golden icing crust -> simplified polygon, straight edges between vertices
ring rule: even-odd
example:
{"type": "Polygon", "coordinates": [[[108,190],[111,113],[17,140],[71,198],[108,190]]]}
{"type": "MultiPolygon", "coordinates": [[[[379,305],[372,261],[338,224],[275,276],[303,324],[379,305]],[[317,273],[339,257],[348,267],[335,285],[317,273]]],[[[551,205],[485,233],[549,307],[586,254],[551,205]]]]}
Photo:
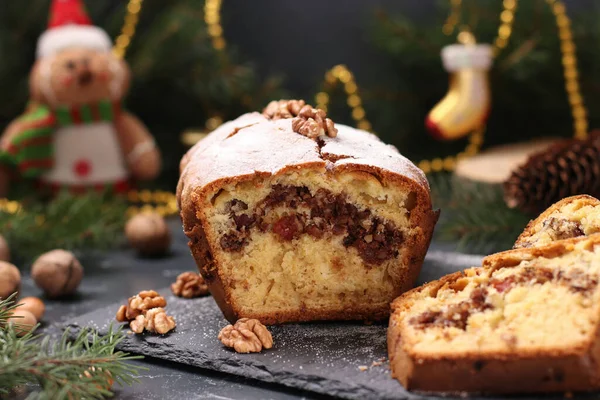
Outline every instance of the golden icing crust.
{"type": "Polygon", "coordinates": [[[425,174],[406,158],[400,154],[395,147],[381,142],[375,135],[343,125],[335,124],[339,132],[336,138],[325,137],[319,142],[294,132],[292,128],[292,119],[269,120],[260,113],[250,113],[224,124],[187,152],[180,164],[181,176],[177,192],[181,208],[181,199],[189,199],[192,191],[215,184],[220,181],[239,180],[257,175],[275,175],[292,168],[302,168],[308,166],[339,170],[352,166],[359,171],[363,165],[366,169],[399,175],[408,180],[413,181],[427,191],[429,187],[425,174]]]}

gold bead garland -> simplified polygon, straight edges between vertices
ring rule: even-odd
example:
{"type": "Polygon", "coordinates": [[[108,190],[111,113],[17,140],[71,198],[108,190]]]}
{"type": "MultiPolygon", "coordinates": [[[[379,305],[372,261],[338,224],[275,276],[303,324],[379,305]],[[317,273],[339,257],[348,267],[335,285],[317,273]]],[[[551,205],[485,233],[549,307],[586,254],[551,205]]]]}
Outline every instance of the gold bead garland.
{"type": "MultiPolygon", "coordinates": [[[[416,165],[426,173],[444,171],[453,171],[458,161],[462,159],[476,155],[480,150],[483,144],[485,129],[484,125],[469,135],[468,143],[465,149],[455,156],[449,156],[443,159],[437,158],[430,160],[422,160],[416,165]]],[[[497,36],[493,42],[492,51],[493,58],[497,56],[501,50],[505,48],[512,33],[512,27],[514,20],[514,16],[517,6],[517,0],[503,0],[503,10],[500,15],[501,24],[499,25],[497,36]]],[[[460,17],[462,0],[450,0],[451,4],[451,11],[442,29],[446,35],[451,35],[460,21],[460,17]]],[[[457,40],[461,43],[466,41],[460,36],[464,36],[469,31],[459,32],[457,40]]]]}
{"type": "Polygon", "coordinates": [[[498,29],[497,36],[494,41],[492,51],[494,57],[496,57],[502,49],[503,50],[507,45],[509,39],[512,33],[512,27],[514,20],[514,16],[517,6],[517,0],[503,0],[503,10],[500,15],[500,19],[501,23],[498,29]]]}
{"type": "Polygon", "coordinates": [[[10,214],[15,214],[19,212],[22,208],[21,202],[9,200],[5,198],[1,198],[0,201],[0,211],[10,214]]]}
{"type": "MultiPolygon", "coordinates": [[[[561,0],[546,0],[555,15],[561,42],[562,61],[564,69],[565,85],[572,111],[576,138],[586,138],[588,129],[587,113],[580,90],[575,49],[570,26],[570,20],[566,14],[566,8],[561,0]]],[[[326,89],[316,95],[317,107],[326,111],[329,103],[329,95],[326,90],[332,88],[338,81],[344,85],[348,105],[352,110],[352,116],[359,129],[371,131],[372,127],[366,116],[353,74],[345,65],[337,65],[325,74],[326,89]]],[[[165,216],[176,214],[178,210],[176,198],[173,193],[162,191],[151,192],[147,190],[139,191],[129,191],[127,197],[130,202],[143,204],[130,206],[127,211],[128,216],[136,213],[153,211],[165,216]]],[[[483,127],[470,134],[467,148],[455,157],[438,158],[422,161],[417,165],[427,173],[454,169],[457,160],[477,154],[483,142],[485,128],[483,127]]],[[[116,39],[113,51],[118,57],[124,57],[136,29],[143,0],[130,0],[127,7],[127,13],[121,33],[116,39]]],[[[223,0],[206,0],[204,12],[208,33],[211,37],[213,47],[217,50],[224,50],[226,45],[220,20],[220,11],[223,0]]],[[[501,24],[498,30],[498,37],[494,40],[493,53],[495,57],[507,44],[512,32],[517,0],[503,0],[504,9],[500,15],[501,24]]],[[[460,9],[462,0],[451,0],[452,10],[442,29],[446,35],[451,35],[460,19],[460,9]]],[[[19,202],[0,198],[0,210],[14,214],[23,208],[19,202]]]]}
{"type": "MultiPolygon", "coordinates": [[[[344,85],[348,105],[352,110],[352,116],[358,128],[372,132],[372,127],[366,116],[361,97],[358,93],[358,87],[350,70],[344,64],[335,66],[325,74],[325,89],[315,96],[317,107],[327,111],[330,98],[328,91],[339,81],[344,85]]],[[[483,126],[469,135],[468,143],[465,149],[456,156],[421,161],[416,165],[426,173],[454,170],[458,160],[476,155],[483,144],[485,127],[483,126]]],[[[499,51],[505,48],[512,33],[512,26],[517,5],[517,0],[503,0],[504,9],[500,15],[501,24],[498,29],[498,37],[494,40],[493,55],[497,55],[499,51]]],[[[451,11],[442,29],[446,35],[451,35],[460,20],[462,0],[451,0],[451,11]]],[[[460,40],[462,32],[458,35],[460,40]]]]}
{"type": "MultiPolygon", "coordinates": [[[[517,6],[517,0],[503,0],[503,10],[500,15],[500,19],[501,23],[498,29],[497,37],[495,38],[492,49],[494,57],[503,49],[507,46],[510,37],[512,32],[512,27],[514,20],[514,16],[517,6]]],[[[443,33],[448,36],[452,35],[456,27],[460,24],[462,0],[450,0],[451,10],[442,28],[443,33]]],[[[462,31],[459,35],[459,42],[462,42],[460,38],[462,31]]]]}
{"type": "Polygon", "coordinates": [[[579,75],[577,65],[576,47],[572,38],[571,23],[569,18],[566,13],[566,8],[563,2],[558,0],[546,0],[546,3],[551,7],[552,11],[555,16],[561,45],[562,63],[564,71],[565,89],[567,93],[573,119],[574,129],[574,137],[578,139],[583,139],[587,137],[588,129],[587,110],[585,106],[579,83],[579,75]]]}
{"type": "Polygon", "coordinates": [[[444,34],[449,36],[453,33],[455,28],[458,24],[460,20],[462,0],[450,0],[451,10],[444,24],[443,25],[442,30],[444,34]]]}
{"type": "Polygon", "coordinates": [[[144,190],[140,191],[132,190],[127,193],[127,198],[130,203],[139,204],[128,207],[126,214],[130,217],[136,214],[154,212],[159,214],[164,217],[177,214],[178,210],[177,200],[175,194],[165,191],[154,191],[144,190]]]}
{"type": "Polygon", "coordinates": [[[122,29],[120,35],[116,38],[113,53],[119,58],[123,58],[130,43],[135,33],[137,24],[139,20],[139,14],[141,10],[143,0],[129,0],[127,7],[127,11],[122,29]]]}
{"type": "MultiPolygon", "coordinates": [[[[153,192],[146,190],[141,191],[133,190],[128,192],[127,197],[131,203],[140,203],[144,205],[131,205],[127,210],[127,215],[131,216],[138,213],[152,211],[156,212],[163,216],[168,216],[178,213],[176,196],[172,193],[161,191],[155,191],[153,192]]],[[[124,57],[127,49],[131,42],[132,38],[135,34],[140,12],[141,12],[143,0],[129,0],[123,27],[119,36],[116,38],[113,53],[120,58],[124,57]]],[[[7,211],[3,203],[0,203],[0,209],[7,211]]],[[[14,205],[10,207],[14,210],[14,205]]]]}
{"type": "MultiPolygon", "coordinates": [[[[223,36],[223,28],[221,24],[221,15],[222,0],[206,0],[204,7],[204,21],[206,25],[208,35],[210,36],[213,49],[219,52],[223,56],[227,56],[222,52],[226,47],[226,42],[223,36]]],[[[188,147],[191,147],[208,135],[212,131],[222,124],[222,117],[215,115],[205,121],[205,129],[200,130],[196,129],[190,129],[183,132],[181,136],[181,142],[188,147]]]]}
{"type": "Polygon", "coordinates": [[[362,100],[358,93],[358,88],[353,75],[349,69],[344,65],[340,64],[327,71],[325,75],[325,88],[315,96],[315,101],[318,108],[327,112],[330,97],[328,91],[332,90],[337,81],[343,84],[345,93],[347,97],[347,103],[351,110],[352,117],[358,128],[368,131],[372,130],[371,124],[366,117],[366,113],[363,107],[362,100]]]}
{"type": "MultiPolygon", "coordinates": [[[[132,190],[127,193],[127,200],[133,204],[127,208],[126,215],[129,217],[141,213],[154,212],[159,214],[164,217],[174,215],[178,213],[178,209],[177,200],[175,194],[167,191],[132,190]]],[[[0,211],[10,214],[16,214],[22,210],[22,204],[17,201],[2,198],[0,201],[0,211]]],[[[40,218],[39,223],[43,224],[43,216],[37,216],[40,218]]]]}
{"type": "Polygon", "coordinates": [[[455,169],[457,161],[476,155],[479,151],[483,143],[484,138],[485,126],[482,126],[469,135],[467,147],[455,156],[450,156],[443,158],[435,158],[431,160],[422,160],[416,165],[425,173],[445,171],[452,171],[455,169]]]}
{"type": "MultiPolygon", "coordinates": [[[[178,209],[176,197],[174,193],[163,191],[133,190],[128,192],[127,196],[128,202],[141,204],[129,206],[126,212],[129,217],[138,213],[149,212],[155,212],[163,216],[170,216],[178,213],[178,209]]],[[[120,35],[116,38],[113,52],[118,58],[123,58],[135,32],[142,6],[143,0],[129,0],[127,7],[127,11],[124,22],[120,35]]],[[[17,201],[9,200],[5,198],[0,198],[0,211],[11,214],[15,214],[22,210],[22,204],[17,201]]],[[[38,216],[38,224],[43,224],[43,216],[38,216]]],[[[218,6],[220,8],[220,0],[217,0],[218,6]]],[[[217,24],[219,19],[217,14],[217,24]]],[[[208,3],[213,1],[209,0],[208,3]]]]}
{"type": "MultiPolygon", "coordinates": [[[[556,19],[559,38],[561,43],[560,48],[562,55],[562,63],[564,72],[565,88],[571,108],[574,128],[574,138],[583,139],[587,137],[589,127],[587,117],[587,110],[584,103],[579,82],[579,76],[577,65],[576,47],[573,39],[570,20],[566,13],[566,8],[563,2],[559,0],[546,0],[556,19]]],[[[478,152],[483,141],[483,128],[470,136],[468,145],[464,152],[460,153],[454,161],[451,156],[443,160],[438,158],[430,161],[424,160],[417,165],[426,172],[445,170],[452,171],[458,159],[474,155],[478,152]]],[[[504,9],[500,15],[501,24],[498,30],[498,35],[494,41],[493,52],[494,58],[507,44],[511,34],[517,4],[517,0],[503,0],[504,9]]],[[[460,19],[460,12],[461,0],[451,0],[451,11],[443,27],[443,31],[448,35],[453,32],[460,19]]]]}
{"type": "Polygon", "coordinates": [[[204,8],[204,19],[207,26],[207,31],[212,41],[213,49],[220,51],[224,50],[226,46],[226,42],[223,36],[223,29],[221,24],[220,9],[221,11],[222,0],[206,0],[204,8]]]}

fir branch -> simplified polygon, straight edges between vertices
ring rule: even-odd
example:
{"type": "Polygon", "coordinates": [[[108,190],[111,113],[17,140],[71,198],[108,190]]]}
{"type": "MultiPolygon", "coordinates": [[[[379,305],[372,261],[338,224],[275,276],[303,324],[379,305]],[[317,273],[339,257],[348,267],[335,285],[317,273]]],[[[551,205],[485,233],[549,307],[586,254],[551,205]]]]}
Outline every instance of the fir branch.
{"type": "Polygon", "coordinates": [[[434,205],[442,209],[441,216],[436,228],[436,238],[443,241],[457,242],[457,249],[461,251],[486,254],[511,248],[519,234],[523,231],[530,218],[526,215],[516,210],[508,208],[504,202],[502,188],[498,186],[470,181],[447,174],[438,174],[429,177],[434,205]]]}
{"type": "Polygon", "coordinates": [[[12,252],[20,258],[30,260],[44,252],[56,248],[61,248],[73,251],[90,250],[101,250],[113,248],[122,236],[127,205],[124,199],[106,194],[93,193],[82,195],[73,195],[66,193],[62,193],[49,202],[31,201],[25,200],[22,210],[15,214],[0,210],[0,230],[10,245],[12,252]]]}
{"type": "Polygon", "coordinates": [[[0,327],[4,326],[4,324],[10,317],[17,306],[14,302],[14,300],[17,296],[17,293],[14,293],[5,300],[0,299],[0,327]]]}
{"type": "Polygon", "coordinates": [[[121,329],[114,330],[112,326],[104,337],[89,329],[82,329],[71,342],[69,330],[65,331],[61,339],[51,344],[48,337],[43,338],[31,333],[19,338],[13,324],[6,323],[10,310],[16,307],[10,298],[0,302],[0,396],[8,394],[17,387],[27,384],[37,384],[41,389],[28,397],[39,399],[100,399],[112,396],[111,388],[115,382],[121,385],[130,385],[137,382],[138,369],[126,361],[143,358],[139,356],[131,356],[126,353],[115,351],[116,346],[124,339],[121,329]]]}

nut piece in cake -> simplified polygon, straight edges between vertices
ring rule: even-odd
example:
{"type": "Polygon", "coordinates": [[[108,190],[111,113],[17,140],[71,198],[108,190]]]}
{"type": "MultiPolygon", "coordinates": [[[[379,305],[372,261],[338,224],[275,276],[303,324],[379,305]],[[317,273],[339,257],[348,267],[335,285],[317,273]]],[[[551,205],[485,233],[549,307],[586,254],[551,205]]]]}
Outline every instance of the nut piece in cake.
{"type": "Polygon", "coordinates": [[[555,241],[589,235],[600,232],[600,201],[593,197],[586,195],[578,195],[563,199],[550,207],[537,218],[529,223],[523,232],[516,241],[514,248],[524,248],[536,246],[543,246],[555,241]]]}
{"type": "Polygon", "coordinates": [[[184,228],[193,256],[214,298],[228,320],[233,323],[241,318],[254,318],[265,324],[331,319],[376,320],[389,317],[389,302],[413,286],[425,255],[438,214],[432,210],[428,184],[424,174],[393,147],[385,144],[370,133],[330,122],[321,110],[315,110],[300,101],[283,101],[270,104],[263,114],[253,113],[224,124],[191,149],[182,160],[177,194],[184,228]],[[319,128],[304,134],[296,132],[294,117],[314,121],[319,128]]]}
{"type": "Polygon", "coordinates": [[[590,366],[600,364],[600,344],[597,333],[600,329],[600,234],[555,242],[546,246],[514,250],[496,254],[485,259],[482,267],[470,269],[447,276],[406,293],[393,302],[388,335],[388,348],[392,373],[407,389],[431,392],[462,392],[507,393],[584,391],[600,389],[600,369],[590,366]]]}
{"type": "Polygon", "coordinates": [[[219,333],[218,338],[225,346],[234,348],[236,352],[241,353],[260,352],[263,348],[268,349],[272,348],[273,344],[272,335],[265,326],[255,319],[242,318],[233,325],[229,325],[223,328],[219,333]]]}

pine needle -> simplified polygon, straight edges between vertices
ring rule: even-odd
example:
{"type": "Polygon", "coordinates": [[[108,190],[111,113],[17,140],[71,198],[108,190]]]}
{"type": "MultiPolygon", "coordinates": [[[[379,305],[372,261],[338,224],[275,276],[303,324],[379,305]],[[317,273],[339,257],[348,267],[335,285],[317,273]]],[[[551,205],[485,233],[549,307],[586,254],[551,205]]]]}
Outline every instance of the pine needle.
{"type": "Polygon", "coordinates": [[[458,251],[486,254],[512,248],[514,242],[530,220],[529,216],[518,211],[507,207],[503,199],[502,188],[498,185],[483,184],[454,177],[449,174],[438,174],[429,177],[433,201],[435,207],[441,208],[441,216],[436,228],[436,240],[456,242],[458,251]]]}
{"type": "Polygon", "coordinates": [[[48,338],[30,333],[18,338],[14,324],[6,323],[10,313],[16,306],[11,298],[0,300],[0,396],[9,394],[18,387],[27,384],[37,384],[40,390],[32,394],[27,398],[42,399],[100,399],[111,397],[113,384],[130,385],[139,381],[135,378],[139,369],[126,361],[144,358],[115,350],[116,346],[125,338],[120,328],[116,330],[111,326],[107,334],[102,336],[90,329],[82,329],[74,340],[70,340],[70,332],[66,330],[59,341],[51,342],[48,338]]]}
{"type": "Polygon", "coordinates": [[[93,250],[102,250],[114,248],[122,236],[125,220],[125,214],[127,206],[125,199],[107,194],[92,193],[81,195],[74,195],[64,192],[48,202],[43,202],[39,200],[25,201],[21,210],[15,214],[11,213],[6,210],[0,210],[0,230],[10,245],[12,252],[22,259],[31,260],[44,252],[57,248],[61,248],[72,251],[93,250]]]}

